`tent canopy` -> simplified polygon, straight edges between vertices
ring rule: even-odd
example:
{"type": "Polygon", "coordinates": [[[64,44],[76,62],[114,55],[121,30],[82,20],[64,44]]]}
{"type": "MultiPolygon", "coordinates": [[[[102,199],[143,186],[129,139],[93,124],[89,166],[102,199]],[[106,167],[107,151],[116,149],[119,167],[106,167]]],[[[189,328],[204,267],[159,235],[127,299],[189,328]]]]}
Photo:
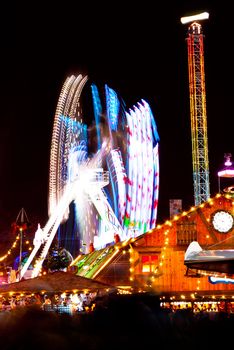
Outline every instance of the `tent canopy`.
{"type": "Polygon", "coordinates": [[[84,290],[92,292],[96,291],[97,292],[99,291],[107,293],[117,291],[116,287],[97,281],[84,277],[76,275],[70,272],[56,271],[45,275],[36,277],[0,286],[0,293],[11,292],[15,293],[24,292],[31,292],[29,293],[38,292],[67,292],[76,290],[78,292],[84,291],[84,290]]]}

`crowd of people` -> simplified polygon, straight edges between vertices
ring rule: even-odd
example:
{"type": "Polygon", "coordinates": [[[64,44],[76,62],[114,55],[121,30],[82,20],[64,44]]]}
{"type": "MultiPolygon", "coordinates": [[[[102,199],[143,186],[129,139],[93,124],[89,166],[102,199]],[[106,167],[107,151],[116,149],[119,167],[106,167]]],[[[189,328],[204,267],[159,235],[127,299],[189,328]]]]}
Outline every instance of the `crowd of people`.
{"type": "Polygon", "coordinates": [[[186,349],[202,349],[207,347],[216,349],[219,344],[223,348],[229,344],[234,326],[234,319],[226,313],[218,313],[219,317],[212,319],[208,317],[208,313],[201,313],[202,317],[197,317],[190,308],[178,309],[173,312],[161,307],[159,298],[151,294],[144,293],[133,295],[121,295],[115,294],[96,299],[96,306],[92,312],[71,314],[66,313],[44,312],[42,308],[38,308],[33,305],[28,308],[19,308],[7,313],[0,313],[0,326],[1,346],[2,350],[18,349],[23,350],[37,348],[62,350],[74,348],[87,350],[128,349],[169,349],[173,348],[186,349]]]}
{"type": "Polygon", "coordinates": [[[64,313],[73,314],[77,312],[87,312],[92,311],[95,306],[95,299],[97,296],[97,292],[92,292],[88,293],[67,293],[55,294],[57,293],[45,294],[36,293],[28,294],[23,294],[21,293],[9,295],[0,295],[0,312],[12,311],[24,307],[31,307],[33,306],[44,311],[53,311],[59,313],[64,313]]]}
{"type": "Polygon", "coordinates": [[[191,311],[194,315],[195,316],[199,317],[203,314],[206,314],[209,318],[219,317],[220,314],[225,314],[229,317],[233,316],[234,318],[234,302],[229,300],[211,300],[207,299],[209,300],[191,301],[187,301],[161,302],[160,304],[162,309],[166,310],[169,313],[174,313],[186,309],[191,311]]]}

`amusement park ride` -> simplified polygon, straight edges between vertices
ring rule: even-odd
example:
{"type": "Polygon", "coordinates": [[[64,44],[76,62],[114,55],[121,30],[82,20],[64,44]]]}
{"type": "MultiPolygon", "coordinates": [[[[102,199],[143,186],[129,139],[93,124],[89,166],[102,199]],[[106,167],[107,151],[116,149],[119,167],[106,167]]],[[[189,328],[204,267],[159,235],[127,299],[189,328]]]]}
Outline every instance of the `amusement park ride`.
{"type": "Polygon", "coordinates": [[[194,200],[196,206],[208,200],[210,196],[209,169],[208,150],[207,124],[206,107],[205,75],[204,54],[204,48],[202,27],[199,21],[209,19],[209,13],[205,12],[200,14],[181,18],[182,25],[183,24],[191,23],[188,28],[187,44],[188,56],[189,87],[190,99],[191,132],[192,146],[193,181],[194,187],[194,200]]]}
{"type": "Polygon", "coordinates": [[[125,111],[115,91],[105,85],[105,108],[102,108],[101,102],[96,85],[91,85],[96,126],[97,150],[90,155],[88,137],[88,129],[84,121],[81,99],[81,93],[84,86],[87,82],[87,76],[78,75],[78,77],[72,76],[65,81],[59,98],[55,115],[51,146],[49,186],[49,220],[43,229],[39,224],[34,239],[34,248],[20,272],[19,279],[24,278],[26,272],[33,264],[32,277],[38,276],[55,236],[61,229],[61,224],[66,223],[69,219],[72,203],[75,207],[74,211],[76,232],[62,232],[63,236],[62,245],[66,249],[66,240],[68,236],[81,248],[78,254],[86,254],[92,249],[96,250],[143,233],[155,226],[156,222],[159,183],[158,136],[156,124],[148,104],[143,100],[127,112],[125,111]],[[105,112],[107,116],[104,127],[100,122],[100,118],[105,112]],[[121,134],[121,142],[118,141],[121,134]]]}

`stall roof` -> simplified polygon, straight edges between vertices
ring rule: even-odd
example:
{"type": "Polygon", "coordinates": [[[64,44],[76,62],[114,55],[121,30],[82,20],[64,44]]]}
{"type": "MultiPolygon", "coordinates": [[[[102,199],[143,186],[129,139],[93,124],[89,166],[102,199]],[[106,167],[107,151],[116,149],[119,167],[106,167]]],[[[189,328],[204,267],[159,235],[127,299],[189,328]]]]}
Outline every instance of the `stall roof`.
{"type": "Polygon", "coordinates": [[[116,287],[88,278],[81,276],[76,275],[72,272],[57,271],[41,276],[3,285],[0,286],[0,293],[9,292],[47,292],[66,292],[75,290],[80,292],[86,290],[94,292],[95,291],[109,292],[116,291],[116,287]]]}

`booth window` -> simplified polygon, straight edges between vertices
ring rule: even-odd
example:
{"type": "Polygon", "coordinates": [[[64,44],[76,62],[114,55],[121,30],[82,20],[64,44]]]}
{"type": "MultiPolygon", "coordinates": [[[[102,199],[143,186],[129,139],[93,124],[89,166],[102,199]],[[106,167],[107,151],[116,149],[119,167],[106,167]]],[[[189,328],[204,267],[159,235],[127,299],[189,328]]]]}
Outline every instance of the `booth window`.
{"type": "Polygon", "coordinates": [[[142,272],[145,273],[150,273],[154,272],[157,266],[158,262],[158,256],[156,255],[142,255],[141,260],[142,268],[142,272]]]}

